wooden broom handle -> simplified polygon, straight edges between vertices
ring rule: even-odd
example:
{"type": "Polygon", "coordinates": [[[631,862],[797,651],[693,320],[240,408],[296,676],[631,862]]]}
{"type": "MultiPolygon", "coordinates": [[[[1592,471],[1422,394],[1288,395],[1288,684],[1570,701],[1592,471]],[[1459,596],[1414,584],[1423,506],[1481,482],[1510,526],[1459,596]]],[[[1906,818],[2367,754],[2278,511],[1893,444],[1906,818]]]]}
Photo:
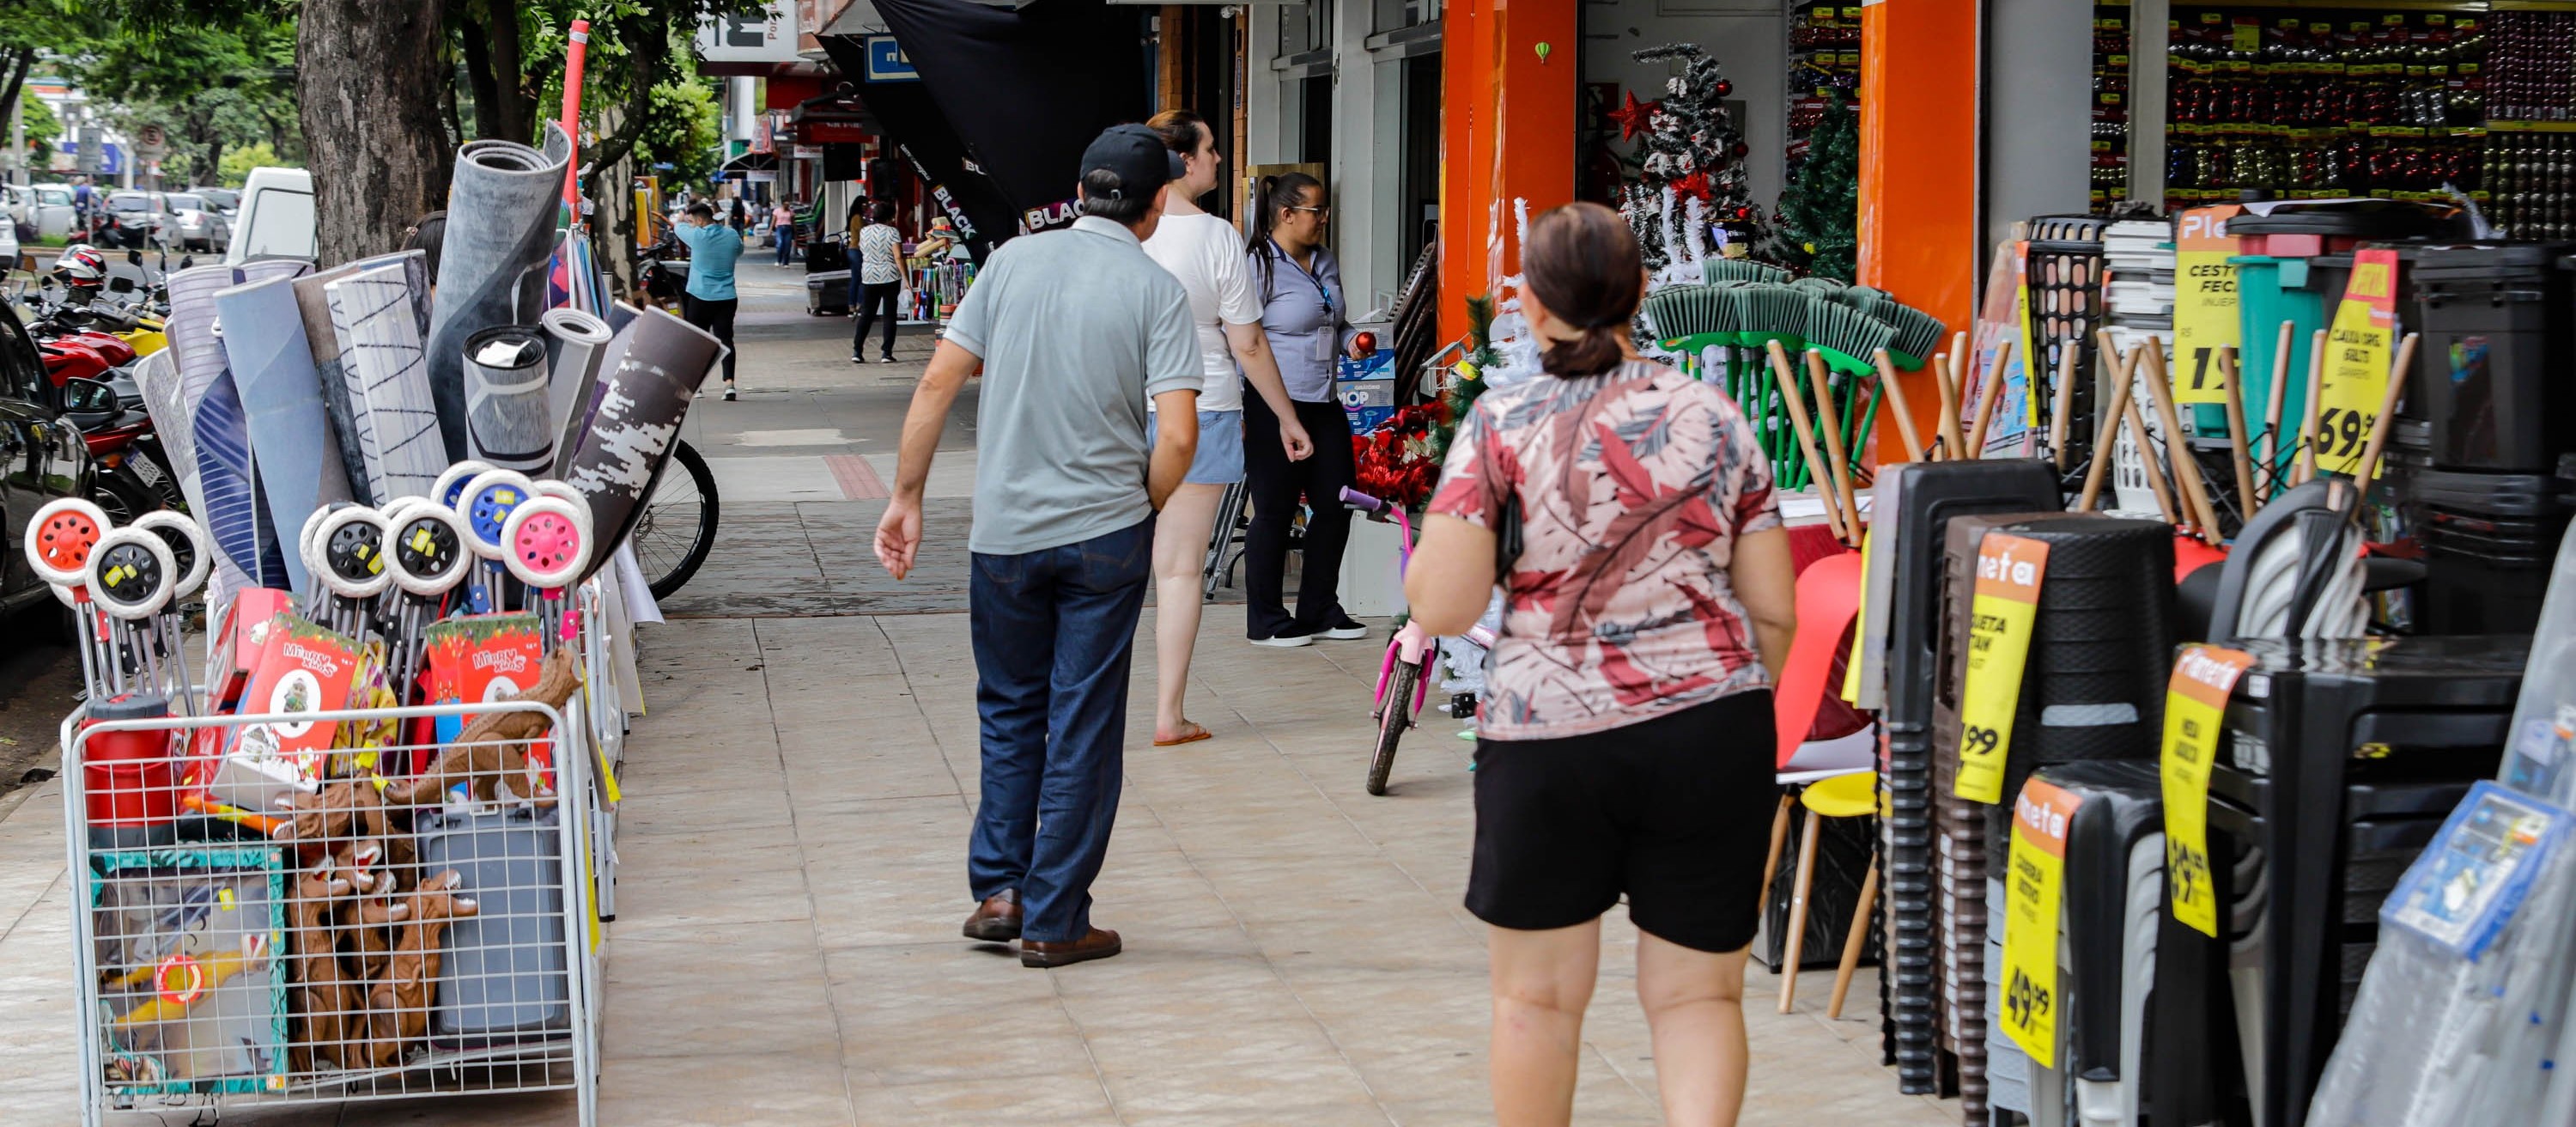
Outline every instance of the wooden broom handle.
{"type": "Polygon", "coordinates": [[[2249,442],[2235,349],[2231,346],[2221,346],[2216,359],[2224,382],[2225,408],[2231,447],[2231,458],[2240,515],[2248,522],[2260,510],[2249,458],[2249,442]]]}
{"type": "Polygon", "coordinates": [[[1784,348],[1776,338],[1767,343],[1770,364],[1812,478],[1816,482],[1828,524],[1836,539],[1845,543],[1851,542],[1838,511],[1838,496],[1819,456],[1814,434],[1784,348]]]}
{"type": "Polygon", "coordinates": [[[2409,332],[2402,340],[2389,376],[2377,417],[2373,421],[2360,462],[2355,468],[2354,477],[2359,488],[2366,494],[2376,465],[2384,451],[2387,440],[2392,431],[2394,413],[2402,399],[2418,345],[2418,334],[2409,332]]]}
{"type": "Polygon", "coordinates": [[[1805,354],[1810,383],[1816,396],[1816,419],[1829,460],[1830,477],[1819,480],[1819,488],[1834,490],[1846,517],[1847,545],[1857,549],[1862,531],[1844,445],[1839,432],[1840,422],[1832,401],[1827,364],[1820,350],[1808,349],[1805,354]]]}
{"type": "Polygon", "coordinates": [[[2181,493],[2180,499],[2189,513],[2187,523],[2199,526],[2201,538],[2213,547],[2222,543],[2216,514],[2197,462],[2182,431],[2173,398],[2160,340],[2152,336],[2148,338],[2145,362],[2149,368],[2146,378],[2150,398],[2164,429],[2166,458],[2181,493]]]}
{"type": "Polygon", "coordinates": [[[2073,384],[2076,378],[2076,360],[2082,341],[2061,342],[2057,385],[2053,390],[2052,416],[2050,426],[2050,444],[2056,467],[2061,473],[2066,469],[2069,452],[2067,448],[2073,393],[2073,384]]]}
{"type": "Polygon", "coordinates": [[[2320,329],[2313,332],[2300,434],[2301,446],[2296,483],[2302,483],[2313,478],[2317,470],[2316,447],[2320,425],[2320,404],[2325,351],[2329,336],[2327,330],[2320,329]]]}
{"type": "Polygon", "coordinates": [[[1970,458],[1982,458],[1985,441],[1998,402],[2003,373],[2011,357],[2014,342],[2007,337],[1999,344],[1995,361],[1986,374],[1985,384],[1981,391],[1973,424],[1965,445],[1966,456],[1970,458]]]}
{"type": "Polygon", "coordinates": [[[1883,348],[1875,350],[1873,358],[1888,409],[1892,414],[1905,446],[1905,462],[1923,458],[1927,451],[1920,438],[1907,398],[1887,350],[1883,348]]]}
{"type": "Polygon", "coordinates": [[[2123,411],[2131,397],[2130,386],[2133,370],[2138,358],[2138,351],[2134,349],[2124,356],[2116,351],[2107,330],[2100,333],[2100,344],[2105,354],[2118,357],[2111,400],[2104,416],[2104,424],[2096,435],[2089,465],[2076,511],[2089,512],[2094,510],[2112,458],[2117,432],[2123,421],[2123,411]]]}
{"type": "Polygon", "coordinates": [[[2267,498],[2278,484],[2281,472],[2279,466],[2279,432],[2290,368],[2291,348],[2294,332],[2294,322],[2285,320],[2280,323],[2273,360],[2272,380],[2268,389],[2262,438],[2263,492],[2267,498]]]}
{"type": "MultiPolygon", "coordinates": [[[[2179,526],[2197,521],[2179,516],[2175,498],[2155,462],[2154,447],[2135,399],[2131,397],[2125,403],[2125,422],[2132,432],[2132,441],[2140,453],[2143,471],[2165,522],[2179,526]]],[[[2140,347],[2150,348],[2151,344],[2140,347]]]]}

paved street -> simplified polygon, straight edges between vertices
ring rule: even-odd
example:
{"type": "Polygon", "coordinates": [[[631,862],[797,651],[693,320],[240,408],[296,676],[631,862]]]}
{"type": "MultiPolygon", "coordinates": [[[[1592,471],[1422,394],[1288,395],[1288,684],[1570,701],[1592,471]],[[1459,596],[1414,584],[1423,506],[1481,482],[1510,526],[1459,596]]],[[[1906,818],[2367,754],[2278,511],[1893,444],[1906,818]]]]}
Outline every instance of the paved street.
{"type": "MultiPolygon", "coordinates": [[[[1272,652],[1243,645],[1240,606],[1211,607],[1202,632],[1190,710],[1217,738],[1178,749],[1151,749],[1152,622],[1140,629],[1121,819],[1097,893],[1096,922],[1124,933],[1124,956],[1058,971],[1023,970],[1004,948],[963,942],[964,850],[977,788],[977,741],[964,603],[964,541],[974,441],[970,390],[944,436],[921,572],[899,585],[878,571],[866,546],[893,472],[897,428],[929,338],[906,336],[899,366],[849,365],[845,321],[806,318],[797,276],[746,263],[741,403],[702,400],[688,427],[721,484],[724,537],[704,570],[641,638],[646,704],[627,751],[618,910],[607,948],[602,1124],[1467,1124],[1488,1121],[1483,927],[1461,907],[1472,828],[1467,744],[1439,719],[1407,742],[1388,797],[1362,791],[1379,639],[1272,652]]],[[[0,1124],[75,1123],[68,882],[62,860],[59,783],[0,798],[0,1124]]],[[[1878,1059],[1874,972],[1863,972],[1841,1021],[1823,1018],[1831,972],[1808,972],[1796,1014],[1773,1013],[1777,980],[1757,969],[1750,984],[1751,1124],[1954,1124],[1957,1106],[1901,1095],[1878,1059]]],[[[1633,988],[1633,931],[1616,912],[1585,1042],[1578,1123],[1656,1123],[1653,1063],[1633,988]]],[[[227,1119],[227,1123],[568,1123],[570,1097],[544,1096],[349,1107],[227,1119]]]]}

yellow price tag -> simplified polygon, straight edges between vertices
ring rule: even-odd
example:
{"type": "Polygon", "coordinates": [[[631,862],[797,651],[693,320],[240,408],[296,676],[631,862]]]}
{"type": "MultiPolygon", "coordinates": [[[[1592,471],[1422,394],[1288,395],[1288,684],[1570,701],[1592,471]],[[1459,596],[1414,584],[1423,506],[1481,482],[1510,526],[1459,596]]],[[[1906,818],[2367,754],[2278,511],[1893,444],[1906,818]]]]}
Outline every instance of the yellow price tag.
{"type": "Polygon", "coordinates": [[[2395,337],[2394,295],[2398,268],[2396,251],[2385,249],[2356,250],[2351,276],[2330,327],[2327,359],[2321,377],[2315,459],[2320,471],[2350,475],[2356,469],[2385,393],[2395,337]]]}
{"type": "Polygon", "coordinates": [[[2223,713],[2236,681],[2255,659],[2244,652],[2206,645],[2185,647],[2171,676],[2166,704],[2160,772],[2166,834],[2167,884],[2175,919],[2212,938],[2217,936],[2217,918],[2207,839],[2207,800],[2210,771],[2223,729],[2223,713]]]}
{"type": "Polygon", "coordinates": [[[2001,803],[2004,773],[2048,550],[2046,542],[1991,531],[1981,539],[1971,608],[1973,621],[1961,705],[1960,763],[1954,788],[1955,796],[1989,804],[2001,803]]]}
{"type": "Polygon", "coordinates": [[[2244,210],[2239,205],[2226,204],[2189,210],[2180,215],[2176,241],[2176,299],[2173,316],[2175,369],[2173,373],[2175,397],[2179,403],[2224,403],[2226,383],[2217,359],[2220,348],[2241,348],[2237,271],[2227,260],[2235,251],[2234,241],[2225,234],[2227,221],[2244,210]]]}
{"type": "Polygon", "coordinates": [[[2043,1068],[2053,1068],[2058,991],[2057,979],[2063,867],[2069,828],[2082,799],[2040,779],[2031,779],[2016,800],[2010,845],[2002,972],[2004,995],[2000,1009],[2005,1033],[2043,1068]]]}

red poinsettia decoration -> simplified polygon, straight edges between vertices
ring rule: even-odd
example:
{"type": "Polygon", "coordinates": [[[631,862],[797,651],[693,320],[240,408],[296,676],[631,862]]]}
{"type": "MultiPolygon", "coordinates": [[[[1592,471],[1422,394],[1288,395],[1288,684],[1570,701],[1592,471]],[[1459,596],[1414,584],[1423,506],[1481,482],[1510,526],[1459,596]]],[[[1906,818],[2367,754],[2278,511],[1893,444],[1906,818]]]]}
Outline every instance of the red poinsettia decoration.
{"type": "Polygon", "coordinates": [[[1670,185],[1678,195],[1693,197],[1705,202],[1712,198],[1714,191],[1713,183],[1705,171],[1695,171],[1689,175],[1673,180],[1670,185]]]}
{"type": "Polygon", "coordinates": [[[1383,426],[1367,435],[1353,435],[1356,487],[1361,492],[1415,511],[1427,502],[1438,481],[1441,467],[1431,456],[1433,429],[1447,421],[1448,411],[1444,403],[1433,402],[1400,408],[1383,426]]]}
{"type": "Polygon", "coordinates": [[[1651,115],[1662,109],[1663,103],[1658,101],[1640,103],[1635,97],[1633,91],[1625,92],[1625,107],[1607,111],[1607,116],[1622,127],[1622,141],[1633,139],[1636,134],[1651,129],[1651,115]]]}

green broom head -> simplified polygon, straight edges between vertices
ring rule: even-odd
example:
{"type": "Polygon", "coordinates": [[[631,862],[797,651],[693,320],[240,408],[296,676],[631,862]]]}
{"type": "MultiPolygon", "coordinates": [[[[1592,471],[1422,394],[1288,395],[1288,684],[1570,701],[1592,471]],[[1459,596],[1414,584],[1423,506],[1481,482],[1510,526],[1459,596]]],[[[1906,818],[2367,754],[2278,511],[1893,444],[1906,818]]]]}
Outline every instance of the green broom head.
{"type": "Polygon", "coordinates": [[[1793,354],[1807,346],[1803,331],[1808,294],[1789,284],[1754,283],[1737,288],[1742,304],[1741,344],[1758,350],[1764,349],[1770,341],[1777,340],[1793,354]]]}
{"type": "Polygon", "coordinates": [[[1829,299],[1837,297],[1847,286],[1844,282],[1834,279],[1815,277],[1798,278],[1788,284],[1793,287],[1813,295],[1825,297],[1829,299]]]}
{"type": "Polygon", "coordinates": [[[1939,351],[1946,337],[1946,329],[1941,321],[1922,311],[1889,299],[1873,312],[1873,316],[1895,328],[1897,337],[1889,347],[1892,361],[1899,369],[1909,371],[1920,369],[1935,352],[1939,351]]]}
{"type": "Polygon", "coordinates": [[[1703,261],[1703,279],[1711,284],[1730,281],[1745,282],[1784,283],[1790,279],[1789,271],[1778,267],[1745,259],[1710,258],[1703,261]]]}
{"type": "Polygon", "coordinates": [[[1890,347],[1898,333],[1893,326],[1834,301],[1818,297],[1808,303],[1803,329],[1808,346],[1821,352],[1833,369],[1855,375],[1865,375],[1875,370],[1874,354],[1878,349],[1890,347]]]}
{"type": "Polygon", "coordinates": [[[1644,313],[1655,338],[1666,350],[1695,354],[1710,344],[1732,345],[1738,328],[1731,316],[1731,310],[1715,287],[1700,285],[1684,285],[1665,288],[1650,295],[1645,302],[1644,313]]]}
{"type": "Polygon", "coordinates": [[[1850,286],[1843,291],[1838,300],[1861,313],[1886,320],[1881,314],[1886,307],[1895,303],[1885,291],[1865,286],[1850,286]]]}

